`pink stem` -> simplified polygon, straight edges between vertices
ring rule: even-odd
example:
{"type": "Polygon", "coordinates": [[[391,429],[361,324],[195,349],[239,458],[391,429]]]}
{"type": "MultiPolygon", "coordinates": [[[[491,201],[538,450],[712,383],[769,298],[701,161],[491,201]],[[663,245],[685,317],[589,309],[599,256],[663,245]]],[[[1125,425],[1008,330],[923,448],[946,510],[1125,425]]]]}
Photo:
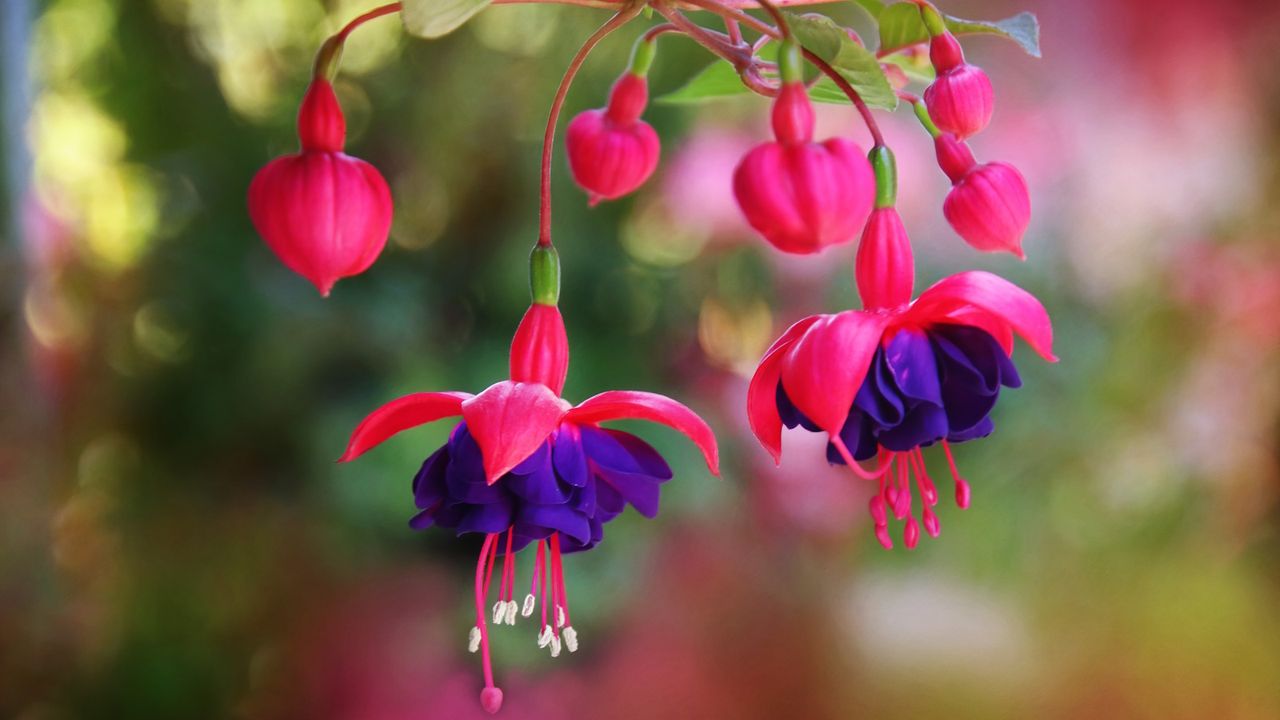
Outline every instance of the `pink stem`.
{"type": "Polygon", "coordinates": [[[869,472],[863,469],[859,464],[852,456],[843,442],[842,438],[837,434],[829,434],[829,439],[854,474],[863,479],[870,480],[874,480],[880,478],[892,465],[892,460],[888,463],[881,464],[875,472],[869,472]]]}
{"type": "Polygon", "coordinates": [[[553,154],[554,140],[558,119],[572,81],[590,52],[602,39],[634,17],[643,7],[643,3],[634,2],[620,8],[617,13],[596,30],[583,44],[573,58],[563,77],[555,95],[544,134],[541,165],[540,202],[540,228],[538,242],[539,246],[547,247],[551,246],[551,163],[553,154]]]}

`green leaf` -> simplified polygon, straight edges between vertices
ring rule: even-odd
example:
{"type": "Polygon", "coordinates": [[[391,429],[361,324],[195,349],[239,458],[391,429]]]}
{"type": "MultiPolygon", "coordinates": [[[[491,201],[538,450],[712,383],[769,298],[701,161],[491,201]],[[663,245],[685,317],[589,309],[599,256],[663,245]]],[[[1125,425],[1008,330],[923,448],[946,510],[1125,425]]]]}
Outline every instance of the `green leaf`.
{"type": "Polygon", "coordinates": [[[864,9],[871,15],[873,19],[877,19],[886,6],[882,0],[855,0],[856,4],[864,9]]]}
{"type": "Polygon", "coordinates": [[[698,73],[682,86],[676,90],[657,98],[655,102],[665,104],[690,104],[718,98],[735,96],[751,92],[743,84],[734,66],[723,60],[716,60],[698,73]]]}
{"type": "Polygon", "coordinates": [[[1042,57],[1039,43],[1040,31],[1037,16],[1029,12],[1023,12],[1008,18],[993,22],[965,20],[949,16],[944,16],[948,27],[954,34],[991,34],[1003,37],[1017,43],[1027,54],[1037,58],[1042,57]]]}
{"type": "MultiPolygon", "coordinates": [[[[1039,25],[1036,16],[1028,11],[994,22],[968,20],[951,16],[944,16],[948,29],[957,35],[985,34],[999,36],[1017,43],[1025,52],[1034,57],[1041,57],[1039,42],[1039,25]]],[[[929,37],[917,8],[913,3],[897,3],[885,7],[878,17],[880,40],[879,53],[887,53],[928,41],[929,37]]]]}
{"type": "Polygon", "coordinates": [[[891,110],[897,108],[897,97],[874,54],[853,40],[845,28],[838,25],[828,17],[820,15],[798,15],[787,13],[789,26],[796,39],[806,48],[826,61],[850,83],[868,106],[891,110]]]}
{"type": "Polygon", "coordinates": [[[430,39],[441,37],[453,31],[490,4],[493,0],[403,0],[402,19],[406,30],[413,35],[430,39]]]}

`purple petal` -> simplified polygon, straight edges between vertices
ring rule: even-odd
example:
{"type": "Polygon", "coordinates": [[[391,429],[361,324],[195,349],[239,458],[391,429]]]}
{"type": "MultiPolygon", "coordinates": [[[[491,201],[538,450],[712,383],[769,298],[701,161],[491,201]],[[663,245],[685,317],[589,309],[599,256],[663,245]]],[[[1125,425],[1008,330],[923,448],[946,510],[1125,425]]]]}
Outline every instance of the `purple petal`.
{"type": "Polygon", "coordinates": [[[458,536],[469,532],[492,533],[504,532],[511,526],[513,519],[513,509],[510,501],[503,501],[469,506],[465,516],[457,525],[456,530],[458,536]]]}
{"type": "Polygon", "coordinates": [[[518,512],[520,525],[547,528],[564,534],[584,543],[590,540],[591,534],[590,525],[586,517],[564,505],[535,505],[525,503],[518,512]]]}
{"type": "Polygon", "coordinates": [[[938,375],[938,366],[928,337],[924,332],[913,329],[904,329],[896,334],[884,349],[884,360],[897,387],[905,397],[938,405],[942,403],[938,375]]]}
{"type": "Polygon", "coordinates": [[[449,460],[447,445],[440,448],[426,459],[413,481],[413,489],[416,508],[424,509],[437,504],[444,499],[446,493],[445,480],[445,475],[449,460]]]}
{"type": "Polygon", "coordinates": [[[632,458],[640,468],[642,473],[659,481],[670,480],[673,476],[672,470],[658,451],[646,442],[635,435],[614,429],[605,429],[605,432],[625,448],[632,458]]]}
{"type": "Polygon", "coordinates": [[[563,423],[555,437],[553,453],[553,459],[555,470],[562,480],[570,485],[581,488],[587,484],[589,477],[589,472],[579,433],[578,427],[570,423],[563,423]]]}
{"type": "Polygon", "coordinates": [[[659,508],[660,484],[650,476],[640,473],[631,473],[604,467],[593,463],[597,478],[614,489],[642,515],[651,519],[657,516],[659,508]]]}

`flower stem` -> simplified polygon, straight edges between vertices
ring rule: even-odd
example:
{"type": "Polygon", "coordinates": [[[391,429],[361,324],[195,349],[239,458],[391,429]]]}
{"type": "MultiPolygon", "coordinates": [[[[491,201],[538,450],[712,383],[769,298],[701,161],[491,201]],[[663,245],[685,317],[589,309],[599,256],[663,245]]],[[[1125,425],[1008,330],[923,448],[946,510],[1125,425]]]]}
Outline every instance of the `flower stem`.
{"type": "Polygon", "coordinates": [[[553,154],[554,140],[558,119],[572,81],[592,49],[605,37],[637,15],[644,6],[643,0],[636,0],[618,10],[618,12],[601,26],[584,42],[571,61],[557,90],[549,115],[544,135],[541,165],[540,200],[540,228],[538,240],[538,246],[551,246],[551,163],[553,154]]]}
{"type": "Polygon", "coordinates": [[[368,21],[401,11],[403,3],[395,2],[377,7],[356,17],[349,22],[337,33],[326,40],[317,55],[314,66],[313,77],[325,79],[331,81],[336,76],[338,63],[340,59],[345,41],[353,31],[368,21]]]}

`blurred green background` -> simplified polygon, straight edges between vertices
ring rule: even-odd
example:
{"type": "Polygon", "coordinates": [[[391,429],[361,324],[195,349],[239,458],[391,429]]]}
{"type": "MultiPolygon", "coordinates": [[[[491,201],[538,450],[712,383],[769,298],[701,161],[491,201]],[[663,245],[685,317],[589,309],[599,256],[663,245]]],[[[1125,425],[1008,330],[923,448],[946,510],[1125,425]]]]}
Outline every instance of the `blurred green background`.
{"type": "MultiPolygon", "coordinates": [[[[1044,28],[1042,61],[991,38],[966,43],[997,84],[997,120],[974,144],[980,158],[1012,160],[1030,178],[1035,209],[1026,262],[971,253],[941,221],[945,181],[907,110],[883,119],[902,166],[902,209],[917,246],[921,286],[962,268],[990,268],[1036,292],[1053,314],[1061,363],[1049,367],[1019,347],[1025,388],[1006,394],[992,438],[960,448],[959,463],[975,489],[971,510],[941,504],[942,538],[882,552],[866,520],[867,484],[826,466],[815,437],[789,433],[780,470],[751,439],[744,417],[746,379],[773,335],[804,314],[854,306],[850,247],[815,258],[780,258],[742,226],[728,190],[733,163],[767,132],[767,102],[749,97],[698,107],[652,105],[646,115],[663,136],[663,166],[638,196],[591,209],[556,159],[555,236],[565,264],[564,309],[573,355],[565,396],[574,402],[608,388],[671,393],[701,412],[720,434],[725,479],[710,478],[689,443],[665,428],[637,427],[676,467],[656,522],[627,513],[597,550],[565,560],[582,651],[553,660],[536,650],[531,626],[495,630],[496,670],[510,718],[1280,718],[1280,534],[1277,529],[1280,308],[1280,15],[1274,2],[958,0],[942,9],[978,19],[1036,10],[1044,28]]],[[[418,389],[478,390],[505,376],[507,343],[528,302],[525,257],[536,233],[538,143],[552,93],[574,48],[606,15],[600,9],[498,6],[438,43],[405,38],[395,18],[375,21],[352,36],[337,86],[349,123],[348,151],[381,168],[398,202],[391,243],[370,272],[341,282],[327,301],[277,262],[251,229],[243,198],[254,170],[297,146],[292,123],[316,47],[369,0],[6,0],[3,7],[5,224],[0,271],[0,716],[18,718],[463,718],[477,716],[478,662],[465,651],[475,539],[409,531],[411,476],[449,426],[410,431],[349,466],[334,464],[354,423],[383,401],[418,389]]],[[[569,95],[567,113],[601,105],[643,22],[604,42],[569,95]]],[[[708,61],[697,46],[664,37],[652,80],[654,96],[674,89],[708,61]]],[[[847,106],[822,108],[819,132],[866,136],[847,106]]],[[[855,22],[853,7],[834,3],[823,11],[855,22]]]]}

